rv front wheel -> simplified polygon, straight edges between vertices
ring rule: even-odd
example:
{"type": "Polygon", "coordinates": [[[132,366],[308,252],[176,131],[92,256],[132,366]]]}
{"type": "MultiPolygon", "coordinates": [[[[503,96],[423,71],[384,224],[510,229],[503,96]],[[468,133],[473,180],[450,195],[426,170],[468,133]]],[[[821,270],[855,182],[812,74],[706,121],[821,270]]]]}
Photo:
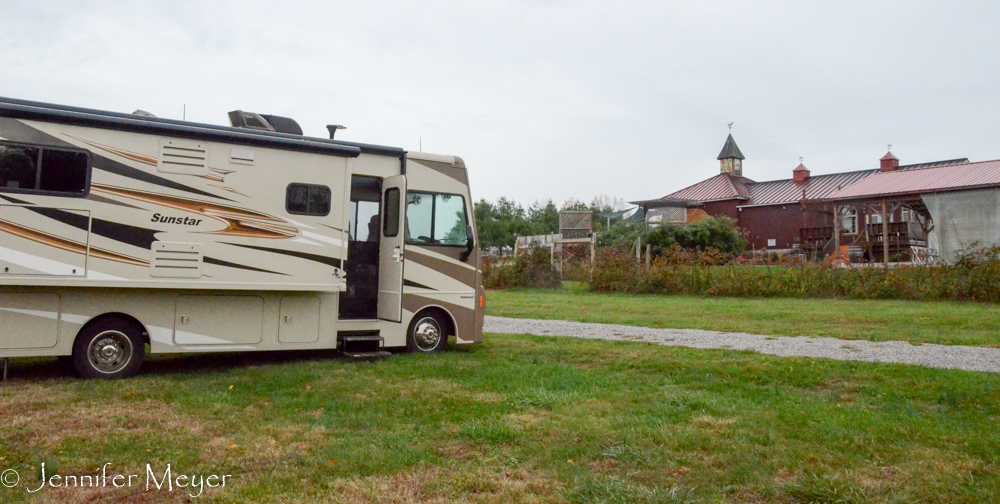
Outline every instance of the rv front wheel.
{"type": "Polygon", "coordinates": [[[129,321],[112,318],[98,321],[85,327],[80,333],[75,341],[73,355],[73,366],[80,375],[86,378],[111,379],[125,378],[136,374],[141,366],[145,355],[145,346],[140,333],[129,321]]]}
{"type": "Polygon", "coordinates": [[[407,339],[407,347],[409,351],[424,353],[439,352],[443,350],[447,342],[447,337],[442,330],[444,326],[441,321],[434,313],[417,316],[410,326],[407,339]]]}

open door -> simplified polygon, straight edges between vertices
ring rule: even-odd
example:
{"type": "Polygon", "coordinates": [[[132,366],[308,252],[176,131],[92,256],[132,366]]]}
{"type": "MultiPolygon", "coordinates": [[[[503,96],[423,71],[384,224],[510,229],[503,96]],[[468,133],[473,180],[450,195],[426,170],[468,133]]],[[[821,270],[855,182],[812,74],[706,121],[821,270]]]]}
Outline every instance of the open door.
{"type": "Polygon", "coordinates": [[[401,323],[402,315],[403,257],[404,249],[403,214],[405,210],[404,200],[406,191],[406,176],[399,175],[384,179],[382,189],[382,221],[379,251],[378,306],[377,311],[378,319],[401,323]]]}

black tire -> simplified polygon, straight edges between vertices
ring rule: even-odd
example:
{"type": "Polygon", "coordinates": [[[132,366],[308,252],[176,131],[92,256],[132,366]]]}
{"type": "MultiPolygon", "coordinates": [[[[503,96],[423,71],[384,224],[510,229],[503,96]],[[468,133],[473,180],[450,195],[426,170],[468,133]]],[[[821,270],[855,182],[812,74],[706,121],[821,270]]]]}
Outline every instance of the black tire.
{"type": "Polygon", "coordinates": [[[420,353],[434,353],[443,351],[447,344],[447,335],[444,331],[445,325],[438,314],[431,312],[425,312],[414,318],[409,327],[407,334],[407,350],[411,352],[420,353]]]}
{"type": "Polygon", "coordinates": [[[104,379],[123,379],[134,375],[139,371],[145,356],[145,345],[139,329],[129,321],[117,318],[107,318],[88,325],[77,335],[73,351],[73,367],[83,378],[104,379]]]}
{"type": "Polygon", "coordinates": [[[57,356],[57,364],[60,369],[64,372],[72,373],[74,371],[73,358],[72,356],[57,356]]]}

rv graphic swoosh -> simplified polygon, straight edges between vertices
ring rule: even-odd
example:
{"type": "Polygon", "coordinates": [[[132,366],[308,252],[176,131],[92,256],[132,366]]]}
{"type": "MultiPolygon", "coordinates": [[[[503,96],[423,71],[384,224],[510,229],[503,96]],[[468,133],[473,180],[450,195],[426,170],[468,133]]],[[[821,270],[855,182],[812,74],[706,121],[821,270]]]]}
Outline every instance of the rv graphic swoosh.
{"type": "MultiPolygon", "coordinates": [[[[63,134],[67,137],[89,146],[126,159],[155,167],[159,165],[158,159],[153,157],[106,145],[95,142],[68,134],[63,134]]],[[[201,175],[189,175],[207,179],[213,181],[225,183],[224,176],[235,172],[231,170],[210,167],[207,174],[201,175]]],[[[248,196],[227,186],[222,186],[209,184],[210,186],[247,197],[248,196]]]]}
{"type": "Polygon", "coordinates": [[[232,206],[182,198],[138,190],[98,184],[92,184],[91,191],[114,196],[145,202],[198,214],[221,222],[226,226],[224,230],[207,233],[222,235],[272,239],[283,239],[297,237],[298,229],[290,225],[284,220],[259,212],[232,206]]]}
{"type": "Polygon", "coordinates": [[[157,159],[152,157],[128,151],[94,142],[64,133],[65,136],[73,139],[85,144],[112,154],[134,161],[155,167],[158,163],[157,159]]]}
{"type": "MultiPolygon", "coordinates": [[[[43,232],[0,219],[0,231],[63,250],[74,253],[87,255],[88,251],[87,245],[43,232]]],[[[149,267],[149,262],[144,260],[93,247],[89,248],[89,255],[93,257],[132,265],[149,267]]]]}
{"type": "Polygon", "coordinates": [[[301,252],[264,247],[231,243],[219,242],[229,245],[257,250],[278,254],[281,254],[308,260],[317,262],[338,268],[341,268],[341,259],[301,252]]]}
{"type": "Polygon", "coordinates": [[[157,240],[155,234],[162,231],[123,224],[96,218],[89,218],[85,216],[50,207],[40,207],[30,202],[7,196],[0,195],[0,199],[21,205],[28,210],[79,229],[116,241],[145,249],[151,249],[151,244],[157,240]]]}

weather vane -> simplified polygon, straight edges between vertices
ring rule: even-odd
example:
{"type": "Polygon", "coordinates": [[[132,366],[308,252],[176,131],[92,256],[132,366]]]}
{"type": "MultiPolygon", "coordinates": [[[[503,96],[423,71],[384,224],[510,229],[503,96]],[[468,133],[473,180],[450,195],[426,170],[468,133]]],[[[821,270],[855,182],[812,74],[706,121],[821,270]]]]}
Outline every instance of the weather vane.
{"type": "Polygon", "coordinates": [[[803,162],[803,157],[799,157],[800,164],[804,163],[803,162]]]}
{"type": "Polygon", "coordinates": [[[728,122],[728,127],[731,134],[732,127],[734,123],[735,122],[730,122],[729,124],[728,122]]]}
{"type": "Polygon", "coordinates": [[[892,145],[893,144],[888,144],[887,150],[891,151],[892,145]]]}

